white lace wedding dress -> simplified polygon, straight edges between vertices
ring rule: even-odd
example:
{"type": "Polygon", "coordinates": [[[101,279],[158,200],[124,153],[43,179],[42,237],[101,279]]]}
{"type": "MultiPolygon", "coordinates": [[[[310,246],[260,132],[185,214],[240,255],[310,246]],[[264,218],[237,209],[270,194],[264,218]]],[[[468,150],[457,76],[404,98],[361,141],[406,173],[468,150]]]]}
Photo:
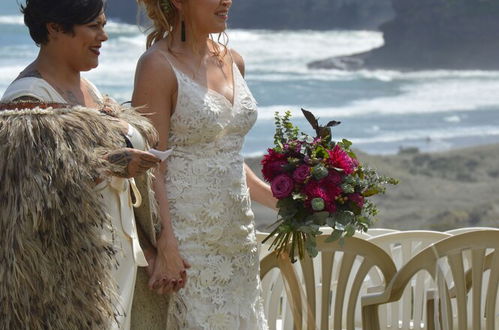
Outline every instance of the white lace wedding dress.
{"type": "Polygon", "coordinates": [[[167,161],[166,186],[174,231],[179,243],[181,253],[193,266],[188,271],[187,287],[179,291],[187,306],[187,329],[216,329],[233,330],[268,329],[260,297],[259,264],[253,218],[243,165],[243,158],[240,153],[244,137],[257,119],[256,103],[236,65],[233,63],[234,95],[233,105],[222,95],[199,84],[174,67],[178,82],[177,105],[171,119],[169,145],[174,151],[167,161]]]}

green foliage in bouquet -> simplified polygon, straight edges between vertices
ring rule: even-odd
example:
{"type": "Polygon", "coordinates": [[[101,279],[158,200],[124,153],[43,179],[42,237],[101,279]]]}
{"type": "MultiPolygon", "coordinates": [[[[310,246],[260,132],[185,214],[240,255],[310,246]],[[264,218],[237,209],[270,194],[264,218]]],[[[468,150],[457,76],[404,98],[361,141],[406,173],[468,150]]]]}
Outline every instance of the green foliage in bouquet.
{"type": "Polygon", "coordinates": [[[352,143],[346,139],[336,142],[332,139],[332,127],[339,125],[338,121],[331,121],[322,127],[310,111],[302,109],[303,114],[315,130],[316,136],[312,137],[300,131],[300,129],[291,123],[291,114],[288,110],[283,116],[275,114],[276,131],[274,137],[274,148],[269,149],[262,161],[262,172],[264,177],[271,185],[272,193],[278,200],[277,206],[279,210],[276,227],[263,242],[273,238],[270,248],[279,251],[277,253],[288,252],[292,261],[296,261],[296,256],[303,259],[305,251],[313,258],[318,254],[315,237],[321,234],[321,227],[329,227],[333,230],[327,241],[331,242],[339,240],[341,244],[345,237],[350,237],[357,231],[366,232],[372,224],[378,211],[374,203],[367,198],[385,192],[386,184],[398,184],[396,179],[378,175],[375,170],[366,168],[360,164],[351,148],[352,143]]]}

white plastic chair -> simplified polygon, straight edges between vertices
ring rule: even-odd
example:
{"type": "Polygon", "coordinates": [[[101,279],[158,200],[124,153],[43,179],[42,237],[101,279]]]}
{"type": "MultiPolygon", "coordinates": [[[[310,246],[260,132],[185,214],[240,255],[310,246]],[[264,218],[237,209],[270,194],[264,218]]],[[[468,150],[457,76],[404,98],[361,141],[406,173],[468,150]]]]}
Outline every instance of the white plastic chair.
{"type": "Polygon", "coordinates": [[[483,329],[492,330],[499,326],[498,310],[497,303],[499,279],[499,231],[495,230],[475,231],[449,237],[429,246],[414,257],[399,270],[384,292],[362,297],[363,315],[363,324],[367,330],[377,330],[386,328],[380,323],[378,308],[382,305],[399,300],[414,276],[421,271],[426,271],[438,285],[438,300],[430,299],[426,322],[428,329],[434,329],[436,321],[443,329],[476,330],[483,329]],[[466,265],[464,254],[468,254],[471,263],[466,265]],[[471,303],[471,308],[467,308],[467,302],[471,303]],[[449,277],[443,275],[449,270],[449,277]],[[488,273],[488,280],[483,276],[488,273]],[[485,300],[480,296],[485,293],[485,300]]]}
{"type": "MultiPolygon", "coordinates": [[[[383,327],[387,329],[426,329],[424,307],[426,299],[426,289],[435,287],[431,278],[428,273],[420,272],[411,280],[410,284],[406,287],[401,300],[387,305],[380,308],[380,321],[383,327]]],[[[390,255],[395,264],[397,269],[402,268],[411,258],[430,245],[443,239],[451,237],[451,234],[433,231],[415,230],[413,231],[397,231],[372,238],[368,240],[380,247],[390,255]]],[[[376,277],[377,273],[371,272],[369,276],[376,277]]]]}

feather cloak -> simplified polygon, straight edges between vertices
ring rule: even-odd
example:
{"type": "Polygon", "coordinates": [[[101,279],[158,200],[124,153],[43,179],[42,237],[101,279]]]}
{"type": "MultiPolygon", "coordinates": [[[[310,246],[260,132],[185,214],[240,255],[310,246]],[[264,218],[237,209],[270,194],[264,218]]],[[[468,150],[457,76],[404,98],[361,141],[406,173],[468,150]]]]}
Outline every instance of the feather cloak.
{"type": "Polygon", "coordinates": [[[114,292],[110,269],[114,267],[113,256],[115,252],[112,243],[105,240],[102,234],[103,228],[112,226],[93,190],[96,178],[109,169],[109,164],[101,157],[109,151],[122,146],[123,140],[117,127],[98,111],[80,107],[50,107],[43,109],[37,106],[33,108],[0,111],[0,325],[0,329],[107,329],[115,311],[112,304],[114,292]]]}

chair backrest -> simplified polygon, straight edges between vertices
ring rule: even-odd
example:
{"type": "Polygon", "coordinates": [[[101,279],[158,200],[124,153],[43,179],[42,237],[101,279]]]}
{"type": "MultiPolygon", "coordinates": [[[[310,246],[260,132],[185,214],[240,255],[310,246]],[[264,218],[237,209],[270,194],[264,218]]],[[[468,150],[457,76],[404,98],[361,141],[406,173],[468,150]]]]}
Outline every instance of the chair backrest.
{"type": "Polygon", "coordinates": [[[488,227],[465,227],[461,228],[458,228],[446,231],[446,233],[453,235],[458,235],[464,233],[475,231],[486,230],[499,230],[498,228],[488,227]]]}
{"type": "Polygon", "coordinates": [[[285,253],[278,255],[274,252],[267,254],[260,262],[260,273],[264,310],[270,330],[283,329],[290,330],[292,329],[301,330],[303,321],[301,289],[298,277],[293,266],[289,260],[289,256],[285,253]]]}
{"type": "MultiPolygon", "coordinates": [[[[264,307],[269,324],[270,330],[279,329],[292,329],[294,323],[293,314],[287,293],[285,290],[285,282],[280,273],[279,266],[276,259],[272,258],[272,269],[267,272],[265,278],[262,279],[262,295],[264,303],[264,307]]],[[[273,240],[271,239],[262,244],[264,239],[268,236],[268,233],[256,231],[256,236],[259,247],[260,262],[270,254],[269,248],[273,240]]],[[[293,265],[298,282],[302,282],[303,278],[300,263],[293,265]]],[[[314,261],[316,274],[318,280],[321,272],[321,263],[314,261]]],[[[361,232],[356,232],[354,236],[366,240],[370,238],[368,234],[361,232]]],[[[327,227],[320,227],[324,235],[329,235],[332,230],[327,227]]],[[[383,283],[381,276],[377,276],[377,283],[383,283]]],[[[338,259],[337,257],[333,266],[336,270],[336,264],[338,259]]],[[[355,322],[361,322],[359,316],[355,322]]],[[[358,313],[360,316],[360,307],[358,313]]]]}
{"type": "Polygon", "coordinates": [[[367,233],[372,237],[386,234],[391,233],[397,232],[400,230],[385,228],[370,228],[367,233]]]}
{"type": "Polygon", "coordinates": [[[304,329],[355,329],[355,308],[360,308],[359,297],[369,271],[375,267],[379,270],[382,275],[383,283],[377,283],[377,286],[385,286],[395,274],[396,269],[390,257],[379,247],[363,239],[352,237],[346,239],[342,242],[326,242],[328,235],[317,236],[317,248],[320,254],[312,260],[307,254],[304,259],[294,264],[295,273],[301,284],[300,292],[304,302],[299,306],[301,319],[295,318],[304,329]]]}
{"type": "MultiPolygon", "coordinates": [[[[367,240],[367,239],[371,238],[371,237],[370,233],[366,232],[356,231],[355,232],[353,236],[359,238],[367,240]]],[[[320,231],[322,232],[322,235],[329,235],[332,233],[333,229],[330,227],[322,226],[324,227],[320,227],[320,231]]]]}
{"type": "MultiPolygon", "coordinates": [[[[426,289],[433,287],[434,283],[430,275],[424,272],[419,272],[405,289],[401,300],[380,307],[379,314],[380,323],[384,327],[395,329],[407,329],[411,328],[416,329],[425,329],[426,310],[424,309],[426,298],[426,289]]],[[[390,255],[398,270],[413,257],[430,245],[441,240],[453,236],[449,234],[433,231],[415,230],[413,231],[398,231],[374,237],[368,240],[381,248],[390,255]]],[[[376,277],[376,273],[371,272],[370,277],[376,277]]]]}
{"type": "Polygon", "coordinates": [[[359,306],[359,295],[363,287],[367,282],[365,280],[370,270],[375,266],[383,276],[383,283],[377,283],[378,286],[388,283],[396,272],[396,268],[389,256],[379,247],[363,239],[352,237],[345,239],[343,243],[337,242],[325,242],[329,235],[322,235],[317,237],[317,247],[320,255],[313,259],[307,256],[302,260],[293,264],[287,260],[277,258],[275,252],[268,255],[261,261],[261,276],[263,280],[272,268],[279,268],[289,287],[295,287],[287,294],[289,303],[293,304],[292,311],[295,329],[355,329],[355,310],[359,306]],[[294,285],[295,282],[299,283],[297,289],[294,285]]]}
{"type": "MultiPolygon", "coordinates": [[[[434,244],[425,249],[415,256],[399,270],[383,294],[362,298],[365,321],[373,318],[372,312],[376,310],[375,306],[400,299],[406,287],[416,273],[420,271],[425,271],[429,273],[438,285],[438,294],[439,298],[434,311],[439,315],[443,329],[457,329],[462,330],[469,329],[471,324],[471,329],[482,329],[483,324],[487,330],[494,330],[497,312],[496,301],[498,292],[499,276],[499,230],[487,230],[485,231],[474,231],[450,237],[434,244]],[[468,297],[472,304],[471,315],[468,315],[467,303],[468,297]],[[481,297],[482,293],[486,293],[485,306],[481,297]],[[488,280],[484,281],[484,273],[488,273],[488,280]],[[444,275],[448,269],[450,278],[444,275]],[[465,261],[466,257],[470,261],[468,266],[465,261]],[[478,290],[467,290],[470,286],[478,290]],[[456,304],[452,304],[451,300],[455,300],[456,304]],[[453,326],[456,320],[457,326],[453,326]],[[487,287],[483,291],[483,286],[487,287]]],[[[434,320],[429,314],[427,321],[434,320]]]]}

